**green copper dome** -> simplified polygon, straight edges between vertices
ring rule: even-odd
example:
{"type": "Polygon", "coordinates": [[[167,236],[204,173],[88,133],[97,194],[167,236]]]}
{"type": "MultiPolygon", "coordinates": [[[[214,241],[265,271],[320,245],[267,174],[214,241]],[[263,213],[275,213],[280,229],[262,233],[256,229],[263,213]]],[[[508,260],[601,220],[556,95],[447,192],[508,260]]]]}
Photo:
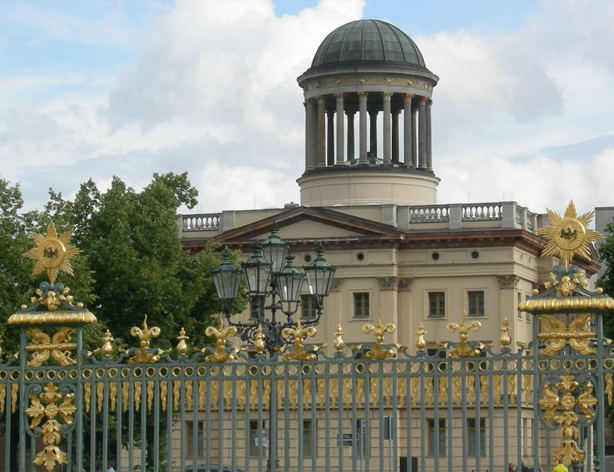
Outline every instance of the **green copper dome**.
{"type": "Polygon", "coordinates": [[[384,63],[396,67],[427,70],[420,51],[412,39],[397,27],[381,20],[365,19],[351,22],[341,26],[333,31],[323,40],[316,53],[312,62],[311,70],[323,68],[332,68],[336,66],[360,66],[387,67],[384,63]]]}

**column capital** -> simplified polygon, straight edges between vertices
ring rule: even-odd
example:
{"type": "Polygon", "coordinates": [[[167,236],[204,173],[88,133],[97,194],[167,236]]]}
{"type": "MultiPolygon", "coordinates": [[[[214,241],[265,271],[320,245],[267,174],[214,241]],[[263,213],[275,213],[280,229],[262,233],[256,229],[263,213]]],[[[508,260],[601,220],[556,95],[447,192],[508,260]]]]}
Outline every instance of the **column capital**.
{"type": "Polygon", "coordinates": [[[384,91],[383,94],[384,97],[388,97],[388,98],[392,96],[393,94],[393,92],[388,91],[384,91]]]}
{"type": "Polygon", "coordinates": [[[404,101],[407,102],[409,101],[410,103],[413,98],[413,94],[407,93],[405,93],[404,96],[404,101]]]}
{"type": "Polygon", "coordinates": [[[378,277],[378,283],[380,290],[398,290],[399,282],[399,278],[394,276],[389,276],[385,277],[378,277]]]}
{"type": "Polygon", "coordinates": [[[357,95],[361,98],[366,98],[368,94],[368,92],[362,91],[358,92],[357,91],[357,95]]]}
{"type": "Polygon", "coordinates": [[[317,97],[317,103],[319,104],[323,104],[325,103],[325,99],[323,95],[317,97]]]}
{"type": "Polygon", "coordinates": [[[497,277],[497,281],[500,289],[516,289],[520,280],[519,276],[513,275],[501,275],[497,277]]]}
{"type": "Polygon", "coordinates": [[[432,104],[432,99],[426,99],[426,104],[427,108],[431,108],[432,104]]]}
{"type": "Polygon", "coordinates": [[[334,95],[337,99],[339,98],[343,98],[344,94],[343,92],[338,92],[334,93],[334,95]]]}

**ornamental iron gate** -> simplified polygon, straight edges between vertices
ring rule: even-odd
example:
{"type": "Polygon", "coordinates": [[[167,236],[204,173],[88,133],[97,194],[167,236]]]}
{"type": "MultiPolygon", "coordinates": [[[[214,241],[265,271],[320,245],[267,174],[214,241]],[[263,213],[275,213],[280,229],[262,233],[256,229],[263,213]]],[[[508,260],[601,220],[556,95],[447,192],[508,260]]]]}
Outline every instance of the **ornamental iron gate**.
{"type": "Polygon", "coordinates": [[[507,471],[511,465],[519,470],[551,471],[559,462],[581,471],[604,471],[604,420],[606,403],[611,404],[614,391],[614,356],[603,333],[603,317],[614,311],[614,300],[599,291],[590,292],[583,272],[570,263],[572,255],[584,252],[597,235],[586,228],[590,216],[577,217],[571,205],[564,218],[550,213],[550,225],[541,231],[548,241],[545,251],[562,259],[543,291],[522,302],[519,308],[534,317],[532,342],[513,351],[507,320],[503,323],[498,347],[470,341],[470,332],[481,328],[477,320],[448,324],[448,331],[458,333],[458,341],[442,344],[440,350],[427,350],[427,334],[421,325],[416,336],[416,354],[409,354],[406,347],[385,343],[384,336],[396,328],[390,324],[364,325],[363,332],[375,334],[375,341],[350,350],[345,346],[341,325],[335,333],[332,354],[304,344],[312,331],[298,327],[287,332],[289,348],[268,358],[256,341],[254,354],[239,351],[226,341],[237,333],[233,328],[209,327],[205,333],[217,340],[214,347],[190,350],[185,331],[180,331],[176,348],[169,352],[153,346],[161,329],[147,326],[147,319],[130,331],[140,345],[115,355],[112,334],[106,331],[100,348],[93,352],[83,351],[83,326],[96,322],[95,316],[71,297],[69,289],[54,281],[58,270],[70,271],[69,259],[77,250],[68,243],[68,232],[58,237],[51,223],[46,236],[34,236],[38,246],[26,254],[37,261],[35,270],[48,272],[49,282],[42,282],[30,306],[23,306],[8,321],[20,327],[20,349],[17,355],[3,358],[0,368],[0,404],[4,471],[99,471],[112,464],[116,471],[341,471],[507,471]]]}

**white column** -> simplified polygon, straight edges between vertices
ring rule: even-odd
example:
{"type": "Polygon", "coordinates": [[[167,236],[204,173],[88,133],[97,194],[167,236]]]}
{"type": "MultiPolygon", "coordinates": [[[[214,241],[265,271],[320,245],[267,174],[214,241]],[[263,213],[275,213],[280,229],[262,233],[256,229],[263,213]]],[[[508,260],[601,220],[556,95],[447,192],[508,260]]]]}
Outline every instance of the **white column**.
{"type": "Polygon", "coordinates": [[[368,164],[367,153],[367,92],[358,92],[359,100],[359,118],[360,134],[359,138],[360,142],[359,147],[360,147],[359,154],[359,162],[362,164],[368,164]]]}
{"type": "Polygon", "coordinates": [[[383,95],[383,159],[385,164],[391,164],[391,99],[392,92],[384,92],[383,95]]]}
{"type": "Polygon", "coordinates": [[[426,104],[426,165],[429,170],[432,170],[432,145],[431,122],[431,110],[432,100],[427,99],[426,104]]]}
{"type": "Polygon", "coordinates": [[[412,94],[404,94],[404,111],[403,115],[404,121],[404,162],[406,166],[412,165],[412,150],[413,138],[412,127],[413,122],[412,107],[412,94]]]}
{"type": "Polygon", "coordinates": [[[418,107],[414,107],[416,108],[412,108],[411,115],[411,147],[412,145],[411,154],[411,161],[414,168],[418,168],[417,145],[418,144],[417,137],[416,131],[418,107]]]}
{"type": "Polygon", "coordinates": [[[397,108],[392,111],[392,163],[399,163],[399,117],[400,109],[397,108]]]}
{"type": "Polygon", "coordinates": [[[308,99],[304,101],[305,107],[305,150],[306,154],[305,156],[306,162],[305,166],[306,170],[313,169],[315,166],[315,150],[314,127],[314,99],[308,99]]]}
{"type": "Polygon", "coordinates": [[[343,93],[339,93],[335,95],[336,97],[336,163],[342,165],[345,159],[344,150],[344,118],[345,120],[344,111],[344,102],[343,93]]]}
{"type": "Polygon", "coordinates": [[[420,102],[419,109],[419,139],[418,143],[419,155],[419,160],[418,167],[423,169],[426,168],[426,101],[423,97],[420,102]]]}
{"type": "Polygon", "coordinates": [[[354,127],[354,120],[355,110],[347,110],[346,115],[347,113],[347,127],[348,125],[347,134],[347,160],[349,161],[353,160],[355,156],[354,151],[355,140],[354,127]]]}
{"type": "Polygon", "coordinates": [[[327,161],[326,165],[331,167],[334,163],[334,153],[335,149],[334,130],[334,116],[335,112],[334,109],[329,109],[326,111],[327,117],[327,161]]]}
{"type": "Polygon", "coordinates": [[[369,137],[369,152],[372,157],[377,157],[377,120],[378,110],[370,110],[369,113],[370,136],[369,137]]]}
{"type": "Polygon", "coordinates": [[[317,98],[317,134],[316,132],[317,140],[316,139],[317,147],[317,160],[316,167],[322,167],[326,165],[325,158],[325,114],[324,97],[321,96],[317,98]]]}

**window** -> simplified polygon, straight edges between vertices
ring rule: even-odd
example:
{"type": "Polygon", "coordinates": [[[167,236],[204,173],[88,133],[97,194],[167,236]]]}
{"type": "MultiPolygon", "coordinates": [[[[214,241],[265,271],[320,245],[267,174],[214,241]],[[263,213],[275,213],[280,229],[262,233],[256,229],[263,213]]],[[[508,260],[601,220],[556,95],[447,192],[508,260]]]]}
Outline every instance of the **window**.
{"type": "Polygon", "coordinates": [[[480,316],[484,316],[485,312],[484,309],[484,291],[467,291],[468,299],[468,316],[474,316],[472,317],[480,316]]]}
{"type": "MultiPolygon", "coordinates": [[[[476,428],[477,423],[475,418],[469,418],[467,421],[467,452],[468,456],[476,456],[478,444],[478,432],[476,428]]],[[[486,430],[485,425],[486,421],[485,418],[480,418],[479,423],[479,452],[481,456],[485,456],[486,444],[486,430]]]]}
{"type": "Polygon", "coordinates": [[[197,429],[195,430],[193,421],[186,421],[185,435],[186,455],[189,459],[194,459],[194,440],[196,440],[196,459],[204,458],[204,421],[197,421],[197,429]]]}
{"type": "Polygon", "coordinates": [[[523,313],[518,307],[520,304],[522,300],[522,295],[519,291],[517,294],[517,313],[518,319],[522,319],[523,315],[523,313]]]}
{"type": "Polygon", "coordinates": [[[315,319],[317,314],[315,300],[313,296],[309,295],[301,295],[301,319],[315,319]]]}
{"type": "Polygon", "coordinates": [[[439,455],[437,456],[446,456],[446,420],[440,418],[438,421],[438,430],[435,429],[435,419],[427,419],[428,437],[427,435],[428,446],[428,455],[431,456],[439,455]],[[436,446],[438,449],[436,452],[436,446]]]}
{"type": "Polygon", "coordinates": [[[260,295],[261,296],[254,296],[250,298],[250,318],[257,318],[259,312],[263,310],[262,309],[264,305],[264,296],[260,295]]]}
{"type": "Polygon", "coordinates": [[[268,445],[268,433],[265,428],[265,422],[256,420],[250,420],[249,452],[250,456],[261,456],[266,457],[266,451],[265,449],[268,445]]]}
{"type": "Polygon", "coordinates": [[[429,309],[428,316],[431,318],[441,318],[445,317],[445,292],[428,292],[428,299],[429,309]]]}
{"type": "Polygon", "coordinates": [[[357,419],[355,423],[357,438],[354,443],[355,456],[360,457],[365,457],[369,452],[368,443],[367,445],[368,436],[367,423],[365,419],[357,419]]]}
{"type": "Polygon", "coordinates": [[[353,292],[354,306],[354,318],[369,318],[369,292],[353,292]]]}
{"type": "Polygon", "coordinates": [[[317,454],[316,445],[313,441],[313,433],[314,423],[310,420],[303,420],[303,457],[315,457],[317,454]]]}

